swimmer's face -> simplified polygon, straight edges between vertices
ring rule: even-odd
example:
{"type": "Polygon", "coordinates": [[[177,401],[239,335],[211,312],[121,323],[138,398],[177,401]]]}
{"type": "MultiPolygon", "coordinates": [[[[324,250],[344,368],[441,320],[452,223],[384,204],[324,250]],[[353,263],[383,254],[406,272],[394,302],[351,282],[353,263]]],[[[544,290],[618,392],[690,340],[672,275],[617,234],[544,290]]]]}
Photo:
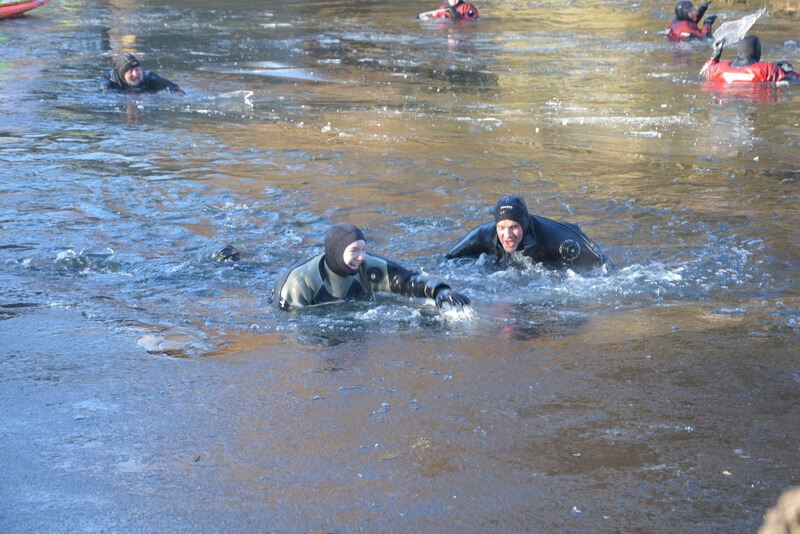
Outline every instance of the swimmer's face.
{"type": "Polygon", "coordinates": [[[496,232],[499,240],[503,248],[506,252],[514,252],[521,242],[523,235],[523,230],[520,224],[510,219],[503,219],[496,223],[496,232]]]}
{"type": "Polygon", "coordinates": [[[345,249],[343,255],[343,260],[346,265],[353,270],[357,270],[364,260],[366,252],[366,244],[364,240],[357,240],[348,245],[345,249]]]}
{"type": "Polygon", "coordinates": [[[448,5],[452,7],[454,7],[462,0],[448,0],[448,5]]]}
{"type": "Polygon", "coordinates": [[[124,74],[124,78],[126,83],[131,86],[136,86],[142,81],[143,73],[142,69],[139,65],[128,70],[124,74]]]}

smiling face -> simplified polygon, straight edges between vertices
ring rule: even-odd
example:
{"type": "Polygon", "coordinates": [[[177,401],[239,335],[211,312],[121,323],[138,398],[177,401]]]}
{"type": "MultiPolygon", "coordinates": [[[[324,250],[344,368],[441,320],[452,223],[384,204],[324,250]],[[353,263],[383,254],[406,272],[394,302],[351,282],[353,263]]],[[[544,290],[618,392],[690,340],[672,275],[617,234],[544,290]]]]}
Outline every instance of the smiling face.
{"type": "Polygon", "coordinates": [[[128,85],[132,86],[136,86],[142,81],[143,73],[141,66],[136,66],[125,71],[124,76],[125,81],[128,85]]]}
{"type": "Polygon", "coordinates": [[[357,270],[364,260],[366,252],[366,244],[364,240],[358,240],[349,244],[345,249],[343,253],[343,261],[351,270],[357,270]]]}
{"type": "Polygon", "coordinates": [[[518,223],[509,219],[503,219],[496,223],[496,232],[499,240],[503,248],[506,252],[514,252],[517,248],[522,240],[523,234],[522,226],[518,223]]]}

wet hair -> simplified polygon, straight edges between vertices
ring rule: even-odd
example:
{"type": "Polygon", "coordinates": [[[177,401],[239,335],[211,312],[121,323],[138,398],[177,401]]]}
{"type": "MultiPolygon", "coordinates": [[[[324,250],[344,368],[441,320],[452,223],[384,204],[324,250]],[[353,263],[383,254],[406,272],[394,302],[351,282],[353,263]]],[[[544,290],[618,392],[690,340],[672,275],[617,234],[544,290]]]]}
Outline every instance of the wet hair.
{"type": "Polygon", "coordinates": [[[359,272],[351,268],[344,263],[343,256],[345,249],[354,242],[360,240],[366,241],[365,237],[361,230],[354,225],[347,223],[341,223],[333,226],[326,232],[325,241],[325,251],[324,260],[329,269],[336,274],[342,276],[351,276],[359,272]]]}
{"type": "Polygon", "coordinates": [[[681,0],[676,3],[675,8],[675,12],[677,19],[690,21],[689,13],[694,9],[692,2],[687,0],[681,0]]]}
{"type": "Polygon", "coordinates": [[[756,36],[747,36],[737,44],[737,57],[731,64],[738,67],[750,66],[748,65],[759,62],[761,58],[761,48],[760,39],[756,36]]]}
{"type": "Polygon", "coordinates": [[[518,195],[507,195],[500,198],[497,203],[494,210],[494,215],[495,223],[508,219],[518,223],[522,227],[523,231],[527,230],[530,222],[530,216],[524,199],[518,195]]]}

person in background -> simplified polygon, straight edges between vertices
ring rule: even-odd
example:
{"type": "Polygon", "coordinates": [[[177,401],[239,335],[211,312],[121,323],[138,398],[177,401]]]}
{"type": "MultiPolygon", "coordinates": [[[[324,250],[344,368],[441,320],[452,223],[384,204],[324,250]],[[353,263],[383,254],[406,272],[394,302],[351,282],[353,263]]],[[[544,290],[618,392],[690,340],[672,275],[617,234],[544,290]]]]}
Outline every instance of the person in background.
{"type": "Polygon", "coordinates": [[[420,14],[419,17],[423,19],[434,18],[457,20],[474,20],[478,18],[478,10],[473,4],[459,0],[447,0],[447,5],[442,5],[436,10],[420,14]]]}
{"type": "Polygon", "coordinates": [[[390,260],[366,252],[366,238],[358,227],[346,223],[332,226],[326,233],[323,253],[293,265],[278,279],[271,298],[284,311],[317,304],[350,299],[369,299],[377,292],[389,292],[407,296],[433,299],[439,309],[446,303],[458,308],[469,306],[469,298],[452,290],[445,281],[410,271],[390,260]]]}
{"type": "Polygon", "coordinates": [[[550,268],[561,269],[571,269],[578,272],[588,271],[607,263],[607,259],[601,252],[598,246],[585,235],[577,225],[530,214],[524,200],[519,195],[508,195],[499,199],[494,209],[494,222],[487,222],[474,229],[463,238],[445,255],[448,259],[462,257],[479,257],[482,253],[495,257],[495,265],[507,265],[509,260],[516,255],[528,257],[550,268]]]}
{"type": "Polygon", "coordinates": [[[138,59],[132,54],[128,53],[114,57],[112,61],[113,68],[101,77],[99,90],[103,91],[112,90],[124,92],[133,92],[137,93],[156,92],[166,89],[169,93],[186,94],[178,85],[148,70],[143,70],[138,59]]]}
{"type": "Polygon", "coordinates": [[[668,28],[667,38],[672,41],[685,41],[699,39],[708,39],[712,37],[712,26],[716,19],[715,15],[709,16],[704,20],[701,29],[698,24],[709,6],[710,2],[703,2],[696,10],[691,1],[685,0],[681,0],[676,3],[675,9],[676,17],[668,28]]]}
{"type": "Polygon", "coordinates": [[[761,48],[760,39],[756,36],[747,36],[737,44],[737,57],[733,60],[719,61],[724,47],[724,39],[716,43],[711,57],[704,65],[699,74],[711,82],[730,83],[753,82],[775,82],[784,81],[795,82],[800,80],[800,75],[788,61],[781,61],[775,64],[760,61],[761,57],[761,48]]]}

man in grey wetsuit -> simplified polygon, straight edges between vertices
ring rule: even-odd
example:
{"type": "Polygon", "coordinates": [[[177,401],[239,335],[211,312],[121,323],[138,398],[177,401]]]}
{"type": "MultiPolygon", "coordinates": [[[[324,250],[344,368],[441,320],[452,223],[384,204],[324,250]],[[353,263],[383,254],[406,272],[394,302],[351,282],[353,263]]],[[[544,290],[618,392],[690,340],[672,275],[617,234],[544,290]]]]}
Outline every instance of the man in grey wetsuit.
{"type": "Polygon", "coordinates": [[[561,269],[571,269],[578,272],[588,271],[607,263],[607,259],[601,252],[598,246],[585,235],[577,225],[553,220],[543,217],[529,214],[525,201],[519,195],[507,195],[498,200],[494,210],[494,221],[483,224],[474,229],[446,254],[446,258],[469,257],[478,257],[483,254],[494,256],[496,265],[504,265],[516,254],[528,257],[550,268],[561,269]]]}
{"type": "Polygon", "coordinates": [[[166,90],[170,93],[185,95],[184,91],[176,84],[148,70],[143,70],[138,59],[131,53],[116,56],[112,61],[113,68],[101,77],[99,89],[102,91],[111,90],[140,93],[161,91],[166,90]]]}
{"type": "Polygon", "coordinates": [[[325,252],[291,266],[278,280],[272,295],[272,300],[285,310],[300,308],[305,306],[341,300],[371,298],[375,292],[383,291],[414,297],[434,299],[437,307],[441,308],[446,303],[459,308],[466,306],[471,302],[467,297],[453,291],[445,281],[410,271],[389,260],[366,252],[366,240],[360,229],[351,224],[337,224],[329,229],[325,238],[325,252]]]}

